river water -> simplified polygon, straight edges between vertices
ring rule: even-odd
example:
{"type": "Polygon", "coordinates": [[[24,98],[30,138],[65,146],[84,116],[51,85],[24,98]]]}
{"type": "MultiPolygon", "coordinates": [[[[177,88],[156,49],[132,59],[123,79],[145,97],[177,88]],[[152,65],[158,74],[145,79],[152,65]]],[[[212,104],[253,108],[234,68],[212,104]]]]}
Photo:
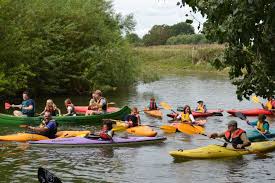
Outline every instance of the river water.
{"type": "MultiPolygon", "coordinates": [[[[11,182],[15,183],[24,182],[37,182],[37,168],[41,166],[48,169],[65,182],[168,182],[239,182],[275,182],[274,167],[275,153],[270,153],[265,156],[249,155],[239,158],[235,158],[215,160],[206,160],[176,161],[167,153],[172,150],[193,148],[209,144],[221,144],[218,142],[198,135],[191,137],[185,135],[181,133],[171,134],[165,134],[161,131],[157,129],[159,135],[165,135],[168,139],[163,144],[155,145],[133,147],[97,148],[46,148],[30,147],[24,144],[17,145],[5,143],[0,145],[0,182],[11,182]]],[[[203,74],[198,75],[178,76],[172,76],[164,78],[158,81],[147,84],[139,84],[133,88],[111,94],[107,98],[111,101],[116,102],[118,106],[126,105],[139,107],[141,110],[148,102],[153,95],[159,101],[164,101],[175,107],[189,104],[194,108],[197,100],[203,100],[206,102],[208,109],[256,108],[260,106],[249,101],[238,102],[235,93],[235,88],[225,77],[203,74]]],[[[207,118],[206,133],[224,131],[226,128],[226,121],[233,119],[238,120],[240,126],[245,129],[251,129],[244,122],[230,116],[224,112],[224,116],[220,117],[216,116],[207,118]]],[[[155,119],[147,116],[141,113],[142,122],[160,126],[166,123],[168,119],[165,117],[161,120],[155,119]]],[[[23,129],[0,126],[1,130],[0,134],[8,134],[21,131],[23,129]]],[[[88,97],[72,97],[74,103],[78,105],[85,105],[88,101],[88,97]]],[[[89,124],[84,126],[62,126],[63,129],[86,129],[91,127],[89,124]]],[[[52,98],[59,106],[63,106],[64,97],[52,98]]],[[[36,100],[40,111],[43,107],[45,98],[40,98],[36,100]]],[[[268,119],[273,123],[275,119],[268,119]]],[[[164,114],[170,113],[164,110],[164,114]]],[[[252,120],[256,118],[248,118],[252,120]]]]}

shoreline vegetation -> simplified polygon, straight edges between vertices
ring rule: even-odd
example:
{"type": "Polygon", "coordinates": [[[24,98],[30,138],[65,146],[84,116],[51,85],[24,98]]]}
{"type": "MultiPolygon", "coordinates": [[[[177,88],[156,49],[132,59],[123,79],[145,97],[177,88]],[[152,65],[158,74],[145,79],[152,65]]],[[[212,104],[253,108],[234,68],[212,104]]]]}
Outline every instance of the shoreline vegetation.
{"type": "Polygon", "coordinates": [[[228,75],[228,69],[218,70],[210,64],[215,60],[216,57],[222,57],[224,49],[224,45],[216,44],[199,44],[195,45],[191,44],[187,44],[183,45],[166,45],[143,47],[135,47],[133,48],[135,56],[138,58],[141,71],[140,76],[140,80],[146,83],[154,81],[159,79],[163,76],[168,75],[182,75],[186,73],[199,73],[206,72],[221,75],[228,75]]]}

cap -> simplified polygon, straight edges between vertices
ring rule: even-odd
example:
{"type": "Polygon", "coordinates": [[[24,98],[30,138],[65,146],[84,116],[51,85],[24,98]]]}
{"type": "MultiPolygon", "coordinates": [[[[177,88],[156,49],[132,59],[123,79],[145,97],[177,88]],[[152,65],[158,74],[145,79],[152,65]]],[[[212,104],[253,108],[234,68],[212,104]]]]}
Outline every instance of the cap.
{"type": "Polygon", "coordinates": [[[231,125],[237,126],[237,121],[233,120],[229,121],[227,124],[228,126],[232,126],[231,125]]]}

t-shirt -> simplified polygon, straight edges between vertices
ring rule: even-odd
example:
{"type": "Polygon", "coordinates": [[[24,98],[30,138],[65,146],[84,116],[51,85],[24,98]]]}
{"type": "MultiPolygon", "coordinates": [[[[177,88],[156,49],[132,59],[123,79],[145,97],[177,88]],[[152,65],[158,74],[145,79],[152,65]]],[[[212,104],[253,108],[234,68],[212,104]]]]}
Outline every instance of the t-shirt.
{"type": "Polygon", "coordinates": [[[33,100],[31,99],[27,99],[29,100],[24,100],[22,103],[22,107],[28,107],[32,105],[33,107],[33,109],[31,110],[23,109],[21,110],[23,114],[28,116],[29,117],[33,117],[35,112],[35,104],[33,100]]]}
{"type": "Polygon", "coordinates": [[[51,120],[51,122],[50,120],[46,126],[47,129],[48,127],[48,130],[46,134],[44,135],[47,136],[49,138],[55,138],[55,135],[57,131],[57,125],[55,121],[53,120],[51,120]]]}

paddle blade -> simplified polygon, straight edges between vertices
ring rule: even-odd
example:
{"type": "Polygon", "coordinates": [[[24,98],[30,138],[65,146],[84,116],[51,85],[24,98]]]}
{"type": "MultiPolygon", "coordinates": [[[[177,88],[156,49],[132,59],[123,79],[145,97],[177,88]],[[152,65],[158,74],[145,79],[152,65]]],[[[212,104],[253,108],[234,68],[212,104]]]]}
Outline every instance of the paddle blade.
{"type": "Polygon", "coordinates": [[[177,129],[173,126],[167,125],[163,125],[159,128],[162,130],[167,133],[175,133],[177,129]]]}
{"type": "Polygon", "coordinates": [[[172,108],[168,103],[164,102],[160,102],[160,104],[163,108],[167,110],[171,110],[172,108]]]}
{"type": "Polygon", "coordinates": [[[27,125],[19,125],[20,128],[27,128],[29,126],[27,125]]]}
{"type": "Polygon", "coordinates": [[[4,105],[5,109],[6,110],[10,109],[11,106],[12,105],[6,102],[4,105]]]}
{"type": "Polygon", "coordinates": [[[62,183],[60,179],[53,174],[47,170],[41,167],[38,170],[38,179],[40,183],[62,183]]]}
{"type": "Polygon", "coordinates": [[[256,96],[252,96],[252,98],[251,98],[254,103],[260,103],[260,99],[256,96]]]}
{"type": "Polygon", "coordinates": [[[245,115],[240,112],[236,112],[235,115],[237,117],[243,120],[246,120],[247,119],[245,115]]]}
{"type": "Polygon", "coordinates": [[[200,126],[196,126],[188,124],[185,124],[183,123],[178,126],[178,130],[181,132],[189,135],[198,134],[204,133],[204,128],[200,126]]]}
{"type": "Polygon", "coordinates": [[[124,131],[128,128],[124,126],[117,126],[113,128],[112,127],[112,131],[116,132],[120,131],[124,131]]]}

